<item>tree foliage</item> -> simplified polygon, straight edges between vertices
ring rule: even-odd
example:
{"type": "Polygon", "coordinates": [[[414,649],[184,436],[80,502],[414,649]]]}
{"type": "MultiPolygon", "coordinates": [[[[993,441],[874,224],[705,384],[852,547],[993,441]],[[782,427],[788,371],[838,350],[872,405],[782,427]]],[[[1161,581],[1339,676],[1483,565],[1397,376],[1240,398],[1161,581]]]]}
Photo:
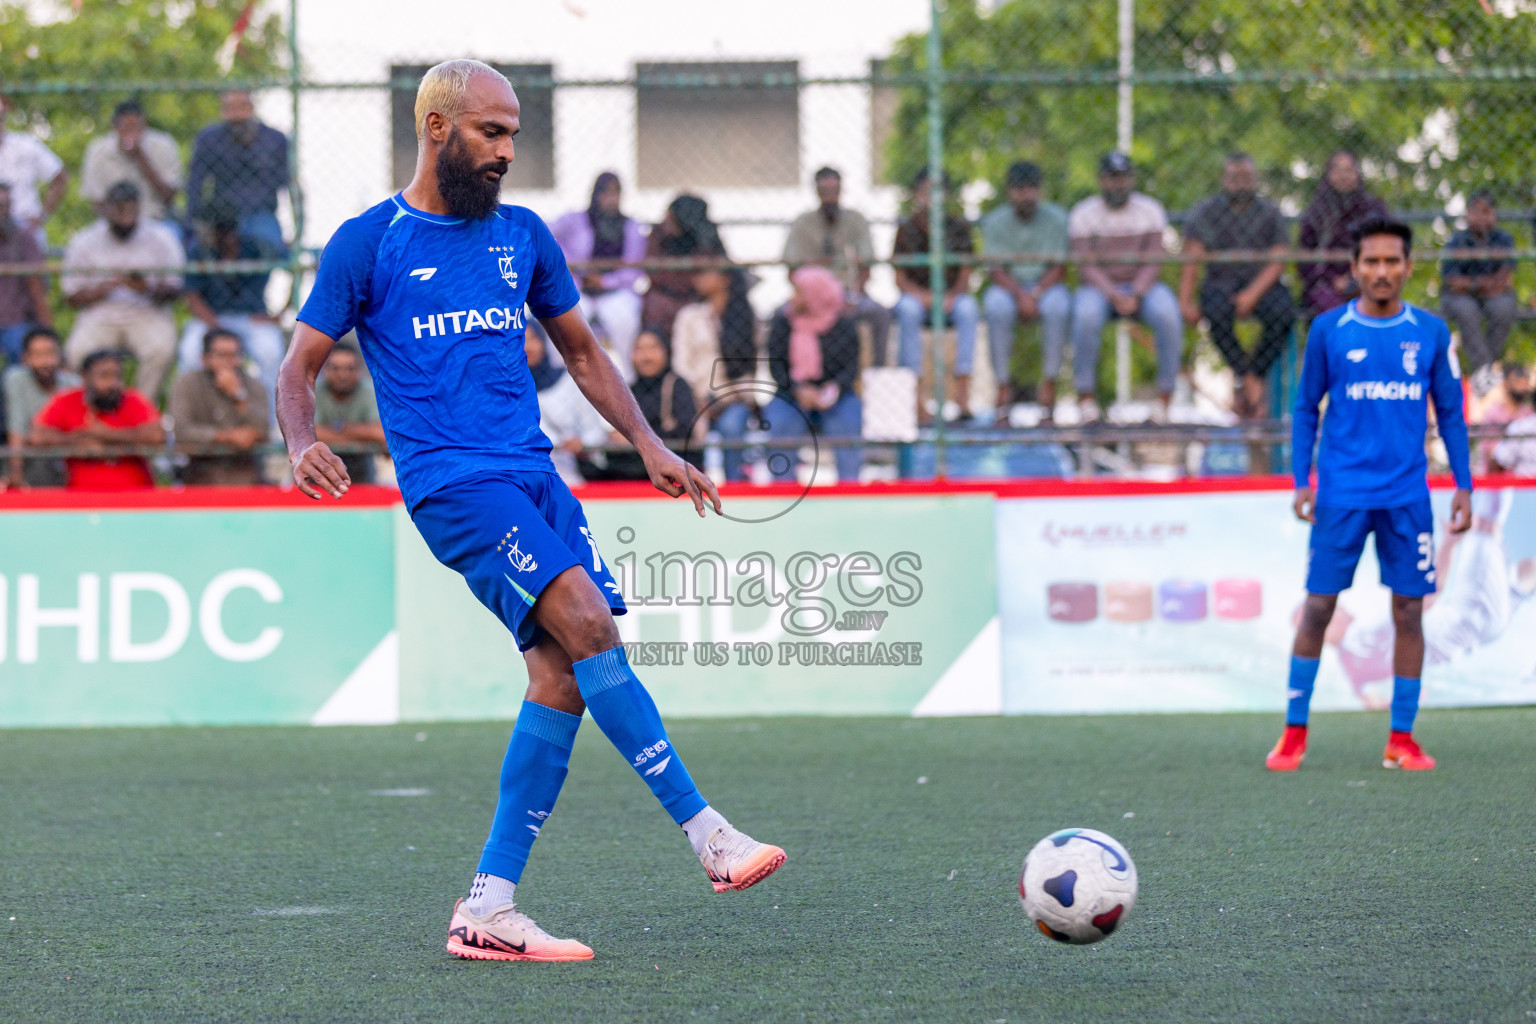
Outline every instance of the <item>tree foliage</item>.
{"type": "MultiPolygon", "coordinates": [[[[0,90],[9,93],[12,105],[10,127],[34,132],[46,141],[76,177],[88,142],[108,130],[114,104],[133,95],[132,83],[251,81],[268,79],[281,70],[286,43],[279,15],[270,12],[254,18],[227,74],[218,64],[217,54],[244,7],[246,0],[84,0],[77,6],[65,0],[0,0],[0,90]]],[[[198,131],[218,118],[217,87],[193,91],[154,89],[139,94],[151,126],[167,132],[182,145],[184,160],[198,131]]],[[[95,215],[73,185],[68,199],[50,225],[50,240],[56,244],[95,215]]]]}
{"type": "MultiPolygon", "coordinates": [[[[1136,73],[1149,79],[1135,85],[1133,155],[1141,168],[1141,188],[1178,210],[1216,189],[1222,154],[1238,148],[1255,155],[1271,194],[1298,208],[1309,199],[1317,172],[1331,151],[1344,146],[1362,155],[1372,187],[1396,210],[1439,210],[1452,197],[1485,186],[1524,207],[1530,195],[1529,145],[1536,119],[1529,97],[1536,74],[1536,14],[1498,3],[1490,15],[1474,0],[1367,0],[1327,4],[1297,0],[1136,0],[1136,73]]],[[[956,79],[944,89],[946,166],[955,179],[1000,181],[1009,161],[1032,158],[1044,168],[1052,194],[1071,202],[1095,188],[1097,157],[1116,142],[1117,0],[1010,0],[984,5],[974,0],[949,0],[941,18],[945,71],[956,79]],[[1012,83],[995,81],[1000,73],[1027,79],[1012,83]]],[[[904,87],[886,160],[898,181],[925,161],[925,96],[921,86],[904,87]]],[[[917,34],[900,41],[884,69],[897,74],[923,71],[926,39],[917,34]]]]}

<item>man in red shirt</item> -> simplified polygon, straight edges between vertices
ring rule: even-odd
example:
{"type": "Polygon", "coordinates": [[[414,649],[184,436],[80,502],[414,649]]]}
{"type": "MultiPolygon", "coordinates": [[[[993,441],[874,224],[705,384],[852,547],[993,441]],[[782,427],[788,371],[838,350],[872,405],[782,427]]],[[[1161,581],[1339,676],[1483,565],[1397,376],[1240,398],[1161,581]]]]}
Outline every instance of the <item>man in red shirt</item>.
{"type": "Polygon", "coordinates": [[[104,349],[88,355],[82,365],[83,387],[60,392],[37,415],[30,440],[34,446],[67,448],[102,453],[102,458],[67,458],[67,488],[79,490],[114,491],[153,487],[154,483],[147,461],[141,456],[112,456],[113,452],[131,446],[162,444],[165,436],[158,411],[140,392],[125,387],[121,355],[104,349]]]}

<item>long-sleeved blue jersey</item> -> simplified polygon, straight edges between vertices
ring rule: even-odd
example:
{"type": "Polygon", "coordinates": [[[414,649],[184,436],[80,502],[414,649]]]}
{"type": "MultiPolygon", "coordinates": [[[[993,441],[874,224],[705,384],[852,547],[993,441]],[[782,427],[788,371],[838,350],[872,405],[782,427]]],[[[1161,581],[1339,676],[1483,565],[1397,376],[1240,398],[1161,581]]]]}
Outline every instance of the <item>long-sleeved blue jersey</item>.
{"type": "Polygon", "coordinates": [[[1458,488],[1472,489],[1459,369],[1444,320],[1406,302],[1398,315],[1385,319],[1367,317],[1353,301],[1314,319],[1309,332],[1301,383],[1293,412],[1293,474],[1297,488],[1309,483],[1313,448],[1319,424],[1319,405],[1326,394],[1329,401],[1318,459],[1317,505],[1356,509],[1400,508],[1427,497],[1425,441],[1428,399],[1434,403],[1438,425],[1458,488]]]}

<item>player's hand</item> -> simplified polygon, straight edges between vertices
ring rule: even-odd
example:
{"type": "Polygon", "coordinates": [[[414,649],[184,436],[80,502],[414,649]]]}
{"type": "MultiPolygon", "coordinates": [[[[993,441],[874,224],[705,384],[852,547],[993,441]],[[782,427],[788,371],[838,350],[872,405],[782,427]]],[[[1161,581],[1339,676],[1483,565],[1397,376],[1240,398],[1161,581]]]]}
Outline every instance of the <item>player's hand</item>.
{"type": "Polygon", "coordinates": [[[295,484],[301,492],[312,499],[320,500],[322,491],[339,500],[350,488],[350,478],[342,461],[324,442],[316,441],[303,450],[293,462],[293,474],[295,484]]]}
{"type": "Polygon", "coordinates": [[[1309,523],[1315,523],[1315,493],[1313,488],[1309,486],[1296,488],[1293,500],[1293,512],[1299,520],[1309,523]]]}
{"type": "Polygon", "coordinates": [[[1457,534],[1465,532],[1470,528],[1472,520],[1471,495],[1469,491],[1459,489],[1454,492],[1452,500],[1450,521],[1448,527],[1450,533],[1457,534]]]}
{"type": "Polygon", "coordinates": [[[721,514],[721,502],[716,487],[708,477],[664,446],[658,445],[644,451],[642,456],[651,481],[656,488],[669,496],[678,497],[686,492],[698,513],[703,518],[706,502],[712,506],[717,515],[721,514]]]}

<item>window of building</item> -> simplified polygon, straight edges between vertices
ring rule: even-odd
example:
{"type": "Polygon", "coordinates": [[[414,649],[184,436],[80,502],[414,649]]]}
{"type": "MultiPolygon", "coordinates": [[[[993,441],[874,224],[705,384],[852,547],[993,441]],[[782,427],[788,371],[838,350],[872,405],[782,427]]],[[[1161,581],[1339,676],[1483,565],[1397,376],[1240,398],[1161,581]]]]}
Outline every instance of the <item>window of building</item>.
{"type": "Polygon", "coordinates": [[[774,62],[689,62],[643,63],[636,65],[638,183],[641,188],[792,187],[801,185],[798,72],[797,61],[774,62]]]}

